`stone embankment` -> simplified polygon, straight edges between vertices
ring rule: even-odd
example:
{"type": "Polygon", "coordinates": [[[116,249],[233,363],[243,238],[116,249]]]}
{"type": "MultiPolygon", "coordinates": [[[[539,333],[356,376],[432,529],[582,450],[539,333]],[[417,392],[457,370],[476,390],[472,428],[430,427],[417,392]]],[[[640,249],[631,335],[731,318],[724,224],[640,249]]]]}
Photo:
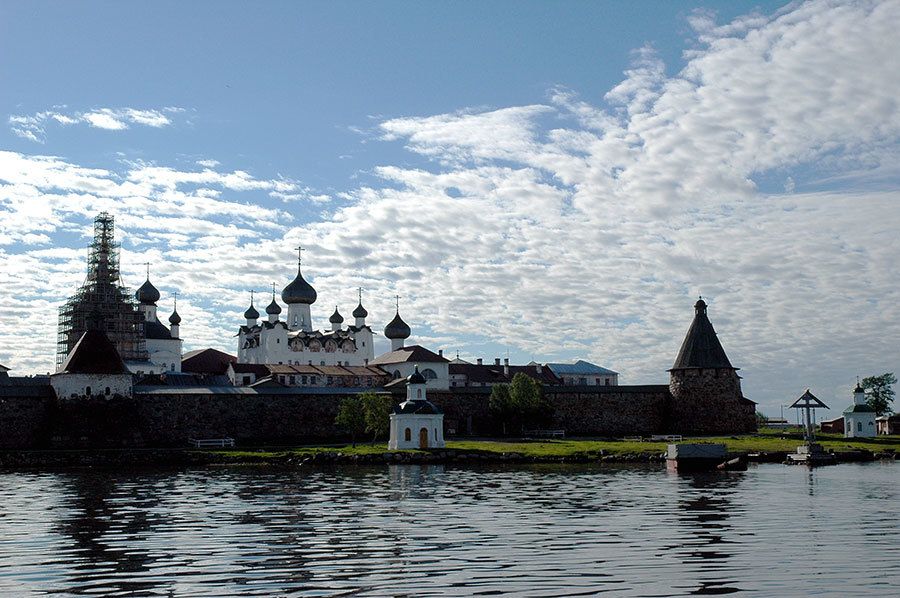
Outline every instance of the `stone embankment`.
{"type": "MultiPolygon", "coordinates": [[[[292,468],[310,465],[457,464],[461,465],[472,464],[600,463],[619,464],[661,463],[665,462],[665,453],[606,454],[602,451],[567,455],[529,455],[513,452],[503,453],[447,449],[428,451],[392,451],[364,454],[346,454],[336,451],[322,451],[304,454],[281,454],[244,452],[236,454],[225,451],[204,451],[188,449],[124,449],[95,451],[84,450],[10,451],[0,452],[0,469],[64,468],[69,467],[168,466],[191,466],[247,464],[279,466],[292,468]]],[[[865,450],[834,452],[837,462],[872,461],[876,459],[900,459],[900,453],[889,451],[875,453],[865,450]]],[[[761,453],[731,452],[727,458],[744,457],[751,462],[786,462],[786,451],[774,451],[761,453]]]]}

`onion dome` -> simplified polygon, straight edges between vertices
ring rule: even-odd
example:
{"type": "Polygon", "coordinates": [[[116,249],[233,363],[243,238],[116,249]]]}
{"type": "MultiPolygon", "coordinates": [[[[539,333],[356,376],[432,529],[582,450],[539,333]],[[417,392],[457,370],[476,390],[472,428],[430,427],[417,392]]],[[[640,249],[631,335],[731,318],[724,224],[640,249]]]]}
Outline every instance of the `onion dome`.
{"type": "Polygon", "coordinates": [[[282,312],[282,308],[278,305],[273,294],[273,298],[270,304],[266,308],[266,313],[270,315],[277,315],[282,312]]]}
{"type": "Polygon", "coordinates": [[[171,325],[179,325],[181,322],[181,318],[176,309],[173,312],[170,316],[168,320],[171,325]]]}
{"type": "Polygon", "coordinates": [[[365,318],[368,316],[368,312],[365,309],[360,302],[351,314],[355,318],[365,318]]]}
{"type": "Polygon", "coordinates": [[[259,318],[260,313],[256,310],[251,301],[251,305],[248,309],[244,314],[244,317],[249,320],[254,320],[259,318]]]}
{"type": "Polygon", "coordinates": [[[330,323],[335,324],[343,323],[344,319],[340,314],[336,305],[334,313],[329,318],[330,323]]]}
{"type": "Polygon", "coordinates": [[[407,377],[406,381],[408,385],[417,384],[426,384],[427,382],[423,375],[418,371],[418,365],[416,365],[413,374],[407,377]]]}
{"type": "Polygon", "coordinates": [[[298,264],[298,272],[296,278],[284,288],[281,295],[284,302],[288,304],[311,304],[315,302],[317,298],[317,294],[314,288],[303,278],[298,264]]]}
{"type": "Polygon", "coordinates": [[[409,337],[411,333],[411,329],[402,319],[399,315],[399,310],[393,320],[386,325],[384,332],[385,337],[391,339],[405,339],[409,337]]]}
{"type": "Polygon", "coordinates": [[[141,286],[135,294],[136,299],[142,304],[155,304],[160,298],[160,293],[152,284],[148,279],[141,286]]]}

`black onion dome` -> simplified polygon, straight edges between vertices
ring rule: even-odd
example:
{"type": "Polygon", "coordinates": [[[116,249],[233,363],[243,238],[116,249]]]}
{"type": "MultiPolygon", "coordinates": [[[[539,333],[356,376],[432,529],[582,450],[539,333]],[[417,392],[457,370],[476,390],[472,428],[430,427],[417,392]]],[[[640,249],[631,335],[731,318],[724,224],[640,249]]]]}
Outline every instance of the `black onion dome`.
{"type": "Polygon", "coordinates": [[[406,381],[408,385],[415,384],[426,384],[427,382],[423,375],[418,371],[418,365],[416,365],[413,374],[407,377],[406,381]]]}
{"type": "Polygon", "coordinates": [[[247,309],[243,316],[247,319],[255,319],[259,318],[259,312],[255,308],[251,302],[251,306],[247,309]]]}
{"type": "Polygon", "coordinates": [[[334,313],[330,316],[329,321],[334,324],[337,323],[343,323],[344,319],[340,314],[338,310],[338,307],[336,305],[334,313]]]}
{"type": "Polygon", "coordinates": [[[409,337],[411,333],[411,329],[402,319],[397,312],[393,320],[385,326],[384,333],[385,337],[391,339],[405,339],[409,337]]]}
{"type": "Polygon", "coordinates": [[[159,300],[161,295],[157,289],[151,283],[148,278],[141,286],[135,294],[136,299],[142,304],[154,304],[159,300]]]}
{"type": "Polygon", "coordinates": [[[179,325],[181,322],[181,318],[180,316],[177,312],[177,310],[174,310],[172,314],[170,315],[169,319],[169,323],[172,325],[179,325]]]}
{"type": "Polygon", "coordinates": [[[298,267],[298,273],[295,279],[284,288],[281,295],[284,302],[288,304],[311,304],[315,302],[317,298],[317,294],[315,290],[302,276],[299,266],[298,267]]]}
{"type": "Polygon", "coordinates": [[[270,315],[277,315],[282,312],[282,308],[278,304],[273,296],[271,303],[266,307],[266,313],[270,315]]]}
{"type": "Polygon", "coordinates": [[[364,318],[368,316],[368,312],[367,312],[360,302],[358,306],[354,310],[351,315],[355,318],[364,318]]]}

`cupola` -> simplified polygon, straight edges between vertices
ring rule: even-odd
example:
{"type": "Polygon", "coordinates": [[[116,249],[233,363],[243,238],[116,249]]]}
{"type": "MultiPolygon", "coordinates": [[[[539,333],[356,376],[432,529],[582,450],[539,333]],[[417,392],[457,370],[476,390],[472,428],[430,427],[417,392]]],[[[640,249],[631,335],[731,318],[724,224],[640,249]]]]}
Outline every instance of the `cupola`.
{"type": "Polygon", "coordinates": [[[391,351],[398,350],[404,346],[404,340],[410,336],[411,332],[410,328],[402,319],[397,311],[394,318],[385,326],[384,331],[385,337],[391,340],[391,351]]]}
{"type": "Polygon", "coordinates": [[[149,280],[149,277],[134,294],[138,302],[145,305],[151,305],[156,303],[160,298],[160,293],[149,280]]]}

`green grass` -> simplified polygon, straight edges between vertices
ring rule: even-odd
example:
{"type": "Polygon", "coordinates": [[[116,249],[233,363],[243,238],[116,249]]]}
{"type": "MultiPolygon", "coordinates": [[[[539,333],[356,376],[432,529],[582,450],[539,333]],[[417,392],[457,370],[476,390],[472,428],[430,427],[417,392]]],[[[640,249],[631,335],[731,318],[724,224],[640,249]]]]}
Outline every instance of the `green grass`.
{"type": "MultiPolygon", "coordinates": [[[[666,442],[609,441],[593,440],[533,440],[529,441],[496,439],[492,440],[448,441],[445,448],[463,452],[494,453],[518,453],[527,457],[546,458],[580,456],[620,455],[646,453],[660,453],[666,450],[666,442]]],[[[765,452],[770,451],[794,451],[803,441],[796,433],[770,429],[761,429],[758,434],[724,437],[685,438],[683,442],[701,442],[724,443],[729,451],[765,452]]],[[[368,443],[358,443],[355,448],[349,445],[328,447],[314,446],[278,449],[203,451],[226,455],[229,459],[255,461],[276,460],[294,456],[310,455],[317,452],[336,452],[346,455],[380,454],[387,451],[386,442],[380,442],[373,446],[368,443]]],[[[865,449],[877,452],[889,449],[900,451],[900,436],[881,436],[870,439],[847,439],[835,434],[820,434],[817,439],[825,448],[838,451],[856,449],[865,449]]]]}

